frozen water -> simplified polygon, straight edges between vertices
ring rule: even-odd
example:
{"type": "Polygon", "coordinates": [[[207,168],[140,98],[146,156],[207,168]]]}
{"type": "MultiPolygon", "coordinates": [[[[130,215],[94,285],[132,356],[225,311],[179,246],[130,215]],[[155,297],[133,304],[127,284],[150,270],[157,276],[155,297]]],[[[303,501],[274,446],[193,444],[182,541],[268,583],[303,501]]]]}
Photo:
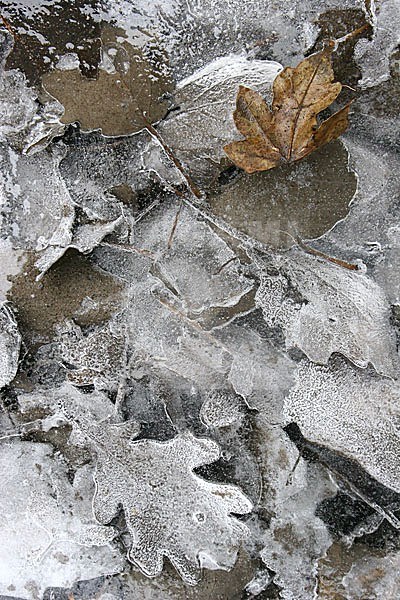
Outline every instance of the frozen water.
{"type": "Polygon", "coordinates": [[[346,0],[287,2],[187,0],[84,2],[14,0],[2,8],[0,96],[1,190],[0,291],[13,301],[2,305],[0,361],[3,493],[4,569],[0,593],[37,600],[49,586],[44,598],[82,597],[115,600],[131,597],[176,600],[232,600],[247,594],[290,599],[390,597],[396,578],[398,536],[392,499],[398,507],[398,365],[399,283],[396,269],[398,254],[398,41],[396,4],[391,0],[377,4],[346,0]],[[228,163],[222,146],[238,136],[231,117],[240,83],[256,88],[269,100],[272,81],[283,65],[293,65],[333,34],[343,35],[371,20],[373,28],[343,42],[333,64],[339,79],[358,90],[347,135],[301,163],[254,176],[242,174],[228,163]],[[180,173],[156,136],[169,146],[203,192],[201,202],[192,202],[180,173]],[[304,237],[315,248],[361,267],[355,271],[291,247],[293,237],[304,237]],[[346,541],[346,564],[338,567],[333,558],[346,541]],[[143,131],[142,109],[156,129],[143,131]],[[62,104],[45,94],[42,83],[62,104]]]}
{"type": "Polygon", "coordinates": [[[70,321],[65,323],[60,329],[60,357],[68,366],[68,380],[79,386],[94,384],[99,388],[112,389],[117,387],[124,373],[125,351],[125,338],[120,335],[114,335],[109,326],[98,327],[85,337],[79,327],[70,321]]]}
{"type": "Polygon", "coordinates": [[[135,230],[135,244],[140,248],[144,248],[154,256],[156,260],[151,270],[153,276],[162,282],[181,299],[184,312],[196,315],[211,308],[235,306],[253,287],[253,282],[242,274],[235,259],[235,253],[206,223],[193,219],[193,210],[185,207],[181,210],[177,227],[170,248],[167,245],[176,213],[175,203],[170,208],[164,206],[154,210],[150,218],[142,221],[135,230]]]}
{"type": "Polygon", "coordinates": [[[396,375],[398,370],[395,335],[390,325],[390,314],[387,300],[378,285],[366,275],[316,258],[303,253],[293,252],[283,269],[291,283],[304,299],[305,303],[301,305],[295,303],[288,293],[288,282],[281,276],[265,277],[257,293],[257,302],[263,310],[267,323],[271,326],[282,326],[285,332],[287,348],[298,347],[314,362],[326,364],[333,353],[340,352],[359,366],[365,367],[371,362],[379,372],[391,376],[396,375]]]}
{"type": "Polygon", "coordinates": [[[12,284],[10,278],[14,275],[18,274],[22,266],[23,261],[22,258],[22,251],[14,250],[10,240],[0,239],[0,305],[6,300],[6,292],[10,289],[12,284]]]}
{"type": "Polygon", "coordinates": [[[328,366],[319,366],[307,361],[300,362],[295,385],[290,392],[285,402],[285,413],[288,421],[295,421],[299,426],[304,436],[314,442],[327,446],[356,460],[376,479],[391,489],[399,491],[400,487],[397,473],[399,452],[399,414],[398,409],[400,388],[396,382],[380,378],[370,371],[357,369],[350,366],[344,359],[336,357],[328,366]]]}
{"type": "Polygon", "coordinates": [[[16,70],[1,73],[0,82],[0,106],[2,117],[0,132],[1,137],[7,137],[25,130],[33,119],[36,112],[35,95],[26,85],[24,75],[20,72],[16,70]]]}
{"type": "MultiPolygon", "coordinates": [[[[395,215],[396,205],[396,198],[399,188],[399,181],[397,174],[399,167],[399,159],[397,154],[393,152],[383,152],[381,147],[370,140],[347,138],[346,143],[349,150],[350,163],[358,177],[357,191],[354,197],[348,217],[340,222],[336,226],[326,237],[327,241],[332,241],[336,248],[340,247],[345,249],[349,257],[358,257],[368,262],[380,248],[387,245],[387,227],[397,223],[395,215]]],[[[371,118],[370,123],[367,115],[365,125],[372,137],[376,134],[378,129],[382,135],[382,119],[371,118]]]]}
{"type": "Polygon", "coordinates": [[[361,68],[362,74],[362,78],[360,82],[360,86],[366,88],[377,85],[390,78],[390,69],[389,65],[390,57],[400,42],[400,36],[399,32],[400,24],[400,8],[397,0],[387,0],[381,3],[377,3],[373,0],[371,4],[375,13],[374,16],[374,32],[372,41],[362,40],[358,42],[355,51],[355,58],[361,68]]]}
{"type": "Polygon", "coordinates": [[[151,123],[163,118],[168,106],[162,99],[162,95],[172,90],[165,60],[156,61],[155,56],[149,56],[143,51],[124,41],[124,30],[116,30],[104,24],[102,30],[103,61],[100,63],[97,78],[86,78],[78,68],[54,70],[44,76],[42,82],[46,91],[63,105],[64,113],[61,120],[66,124],[79,121],[83,130],[88,131],[99,128],[104,135],[111,136],[125,135],[138,132],[144,127],[143,112],[151,123]],[[104,60],[107,55],[108,63],[104,60]]]}
{"type": "Polygon", "coordinates": [[[213,390],[202,406],[200,414],[201,418],[206,425],[210,427],[225,427],[242,420],[243,416],[243,410],[241,406],[240,399],[234,394],[224,390],[213,390]]]}
{"type": "Polygon", "coordinates": [[[218,446],[209,440],[195,438],[189,434],[177,437],[165,443],[145,440],[128,445],[124,454],[120,439],[115,439],[111,431],[107,431],[109,442],[108,447],[97,446],[98,461],[96,477],[97,491],[94,500],[95,515],[100,522],[107,523],[115,516],[119,503],[123,506],[128,527],[134,539],[128,557],[137,564],[146,575],[154,576],[162,570],[163,556],[167,556],[187,583],[192,584],[198,580],[200,566],[230,569],[235,561],[238,544],[246,533],[246,526],[229,515],[233,513],[248,513],[251,509],[251,504],[241,492],[233,486],[212,484],[197,477],[192,473],[194,467],[216,460],[219,456],[218,446]],[[116,442],[120,448],[116,453],[116,442]]]}
{"type": "Polygon", "coordinates": [[[399,554],[396,552],[391,552],[385,556],[364,556],[355,561],[348,573],[344,577],[342,582],[346,595],[349,600],[355,600],[366,597],[371,600],[388,600],[397,594],[399,583],[399,554]],[[379,573],[379,577],[375,577],[375,573],[379,573]]]}
{"type": "Polygon", "coordinates": [[[172,246],[169,250],[167,244],[176,213],[176,203],[154,210],[149,218],[144,219],[137,225],[134,248],[130,250],[103,248],[96,251],[97,263],[130,284],[130,298],[125,311],[117,320],[123,322],[129,334],[131,348],[164,367],[200,383],[211,385],[218,382],[219,376],[229,370],[229,356],[224,347],[213,335],[196,322],[196,318],[202,316],[215,307],[229,308],[236,305],[252,286],[252,282],[241,276],[234,261],[218,274],[218,269],[234,256],[228,246],[204,223],[191,219],[191,209],[184,209],[181,213],[172,246]],[[190,269],[190,279],[186,276],[190,269]]]}
{"type": "Polygon", "coordinates": [[[7,304],[0,305],[0,389],[12,381],[18,369],[18,365],[21,341],[21,337],[12,311],[7,304]]]}
{"type": "MultiPolygon", "coordinates": [[[[400,228],[397,224],[387,230],[387,237],[388,243],[385,255],[380,257],[381,259],[375,269],[375,277],[385,290],[389,300],[392,305],[400,305],[400,280],[398,266],[400,259],[400,228]]],[[[377,249],[379,252],[379,247],[377,249]]]]}
{"type": "MultiPolygon", "coordinates": [[[[246,526],[232,517],[229,513],[248,513],[252,507],[250,501],[234,486],[212,484],[194,475],[193,468],[219,459],[220,452],[217,444],[211,440],[194,438],[190,433],[184,434],[164,443],[149,440],[133,441],[140,432],[135,422],[117,423],[113,405],[100,394],[83,395],[67,384],[52,393],[22,395],[19,401],[26,415],[39,406],[73,425],[73,433],[69,443],[89,446],[96,457],[96,493],[93,506],[96,517],[102,524],[107,524],[117,515],[119,504],[123,507],[132,539],[129,557],[148,575],[154,575],[162,571],[163,555],[169,558],[185,580],[192,584],[198,579],[200,567],[230,569],[235,563],[238,545],[247,532],[246,526]],[[178,516],[177,506],[185,506],[178,516]],[[216,530],[220,535],[214,537],[216,530]]],[[[92,543],[100,544],[103,533],[93,531],[92,543]]],[[[47,418],[36,426],[45,430],[51,424],[47,418]]]]}
{"type": "MultiPolygon", "coordinates": [[[[4,71],[4,64],[0,64],[0,112],[1,116],[0,127],[0,140],[8,140],[11,145],[21,149],[26,153],[34,153],[42,149],[51,142],[54,137],[63,133],[65,126],[59,121],[62,114],[62,107],[59,103],[46,99],[47,100],[42,106],[37,102],[38,94],[34,89],[28,86],[25,75],[18,70],[4,71]]],[[[0,32],[0,43],[4,41],[5,33],[0,32]]]]}
{"type": "MultiPolygon", "coordinates": [[[[69,382],[65,382],[60,386],[49,389],[39,389],[29,393],[24,392],[18,395],[18,401],[23,422],[28,418],[36,414],[39,409],[39,414],[44,414],[44,419],[48,425],[47,417],[54,418],[53,422],[56,423],[56,419],[61,423],[66,423],[72,414],[77,420],[77,415],[83,415],[87,420],[104,421],[108,421],[113,422],[117,417],[114,405],[103,392],[97,391],[87,394],[83,394],[69,382]]],[[[75,425],[76,421],[72,420],[73,429],[69,439],[71,443],[83,442],[81,430],[75,425]]],[[[42,428],[42,419],[40,418],[33,422],[33,427],[42,428]]]]}
{"type": "Polygon", "coordinates": [[[122,216],[112,221],[104,223],[89,223],[76,227],[71,240],[67,245],[52,245],[44,250],[40,257],[35,264],[35,265],[43,275],[68,249],[75,249],[83,253],[88,253],[98,246],[103,239],[109,234],[113,232],[123,220],[122,216]]]}
{"type": "MultiPolygon", "coordinates": [[[[112,20],[127,32],[131,40],[138,45],[146,43],[147,39],[143,32],[149,32],[162,41],[178,79],[191,74],[197,68],[202,67],[219,57],[233,52],[254,51],[261,47],[267,50],[270,57],[292,64],[296,63],[313,44],[318,34],[316,23],[321,10],[338,9],[357,9],[367,12],[364,3],[360,0],[329,0],[322,5],[315,0],[305,3],[286,1],[279,5],[251,0],[230,0],[223,5],[217,0],[166,0],[153,4],[141,0],[136,3],[134,13],[129,0],[118,0],[105,3],[100,16],[108,21],[112,20]]],[[[87,8],[91,15],[95,16],[97,12],[87,8]]]]}
{"type": "Polygon", "coordinates": [[[304,484],[300,489],[296,489],[278,504],[276,513],[272,519],[270,529],[265,535],[265,546],[261,553],[262,559],[269,568],[276,573],[273,581],[283,588],[279,595],[285,600],[310,600],[316,597],[317,587],[318,559],[323,556],[332,543],[332,539],[325,525],[315,514],[316,505],[325,497],[333,496],[337,488],[329,479],[326,473],[322,472],[317,468],[310,466],[306,475],[304,484]]]}
{"type": "Polygon", "coordinates": [[[90,474],[86,468],[76,474],[72,486],[67,477],[67,467],[62,461],[55,459],[51,446],[37,443],[14,441],[2,445],[0,464],[2,484],[0,514],[1,512],[1,526],[0,594],[13,595],[30,600],[37,600],[48,586],[68,587],[80,579],[87,579],[106,573],[115,573],[123,568],[123,559],[119,552],[111,548],[110,543],[115,534],[113,528],[103,528],[96,524],[91,513],[90,498],[91,485],[90,474]]]}
{"type": "Polygon", "coordinates": [[[276,422],[280,419],[280,412],[282,407],[283,399],[293,382],[293,372],[296,364],[286,355],[256,331],[249,327],[240,327],[234,321],[216,332],[217,337],[221,340],[233,358],[229,374],[229,380],[238,395],[243,396],[250,407],[258,410],[269,420],[276,422]]]}
{"type": "Polygon", "coordinates": [[[186,582],[193,584],[198,580],[200,566],[229,569],[234,565],[238,544],[247,532],[246,526],[232,517],[230,513],[248,513],[251,509],[251,502],[234,486],[212,484],[194,475],[193,468],[219,459],[219,449],[216,443],[206,439],[196,439],[189,432],[164,443],[149,440],[131,441],[137,434],[130,423],[109,424],[102,422],[93,424],[80,414],[74,415],[67,397],[63,409],[94,451],[97,458],[95,479],[96,491],[93,503],[94,513],[100,523],[107,524],[117,515],[119,506],[123,507],[128,528],[133,538],[128,556],[146,575],[153,576],[161,572],[163,565],[163,555],[168,557],[186,582]]]}
{"type": "MultiPolygon", "coordinates": [[[[270,97],[272,81],[283,68],[278,62],[268,61],[248,60],[244,57],[231,55],[217,59],[205,67],[179,82],[175,96],[175,102],[179,108],[178,112],[174,112],[158,126],[157,130],[167,144],[172,147],[177,157],[188,166],[189,170],[205,183],[217,173],[219,164],[225,156],[223,146],[234,139],[236,134],[232,116],[239,84],[247,85],[270,97]]],[[[154,149],[150,148],[144,160],[145,167],[159,171],[156,165],[163,161],[159,155],[163,151],[156,142],[154,149]]],[[[161,165],[161,177],[180,183],[179,173],[168,174],[161,165]]]]}
{"type": "Polygon", "coordinates": [[[75,214],[73,204],[66,187],[59,173],[58,166],[60,158],[57,152],[42,152],[29,156],[19,154],[11,148],[3,145],[0,150],[1,178],[1,188],[3,220],[2,226],[3,234],[10,237],[13,241],[15,247],[38,251],[42,251],[50,246],[65,247],[70,243],[72,236],[71,229],[75,214]]]}

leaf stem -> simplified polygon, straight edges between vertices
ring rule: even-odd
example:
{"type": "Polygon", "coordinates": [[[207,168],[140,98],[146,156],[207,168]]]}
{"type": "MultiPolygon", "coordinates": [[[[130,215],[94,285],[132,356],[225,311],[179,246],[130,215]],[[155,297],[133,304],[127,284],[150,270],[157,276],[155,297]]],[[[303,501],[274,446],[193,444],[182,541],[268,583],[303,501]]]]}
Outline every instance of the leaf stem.
{"type": "Polygon", "coordinates": [[[225,269],[228,265],[234,261],[238,260],[240,259],[236,256],[233,256],[219,267],[216,271],[211,274],[214,276],[215,276],[221,273],[223,269],[225,269]]]}
{"type": "Polygon", "coordinates": [[[174,220],[168,240],[167,244],[167,248],[170,249],[172,245],[173,240],[178,223],[180,214],[183,206],[183,198],[181,198],[174,220]]]}
{"type": "Polygon", "coordinates": [[[356,37],[371,27],[370,23],[365,23],[365,24],[354,30],[343,36],[342,37],[335,40],[334,39],[335,49],[336,50],[338,45],[356,37]]]}
{"type": "Polygon", "coordinates": [[[341,259],[334,257],[328,255],[305,244],[301,239],[296,237],[297,238],[293,238],[299,246],[302,249],[306,252],[313,255],[333,263],[346,269],[350,270],[355,271],[359,270],[359,266],[353,263],[349,263],[341,259]]]}
{"type": "Polygon", "coordinates": [[[282,230],[280,231],[289,237],[303,250],[308,253],[328,261],[338,265],[349,270],[359,270],[358,265],[330,256],[305,244],[301,238],[298,235],[294,236],[288,232],[282,230]]]}
{"type": "Polygon", "coordinates": [[[143,118],[145,123],[145,127],[152,137],[155,138],[162,147],[165,152],[184,178],[188,188],[193,195],[198,199],[202,199],[203,195],[200,190],[191,178],[180,161],[173,152],[172,150],[159,133],[149,121],[143,113],[143,118]]]}

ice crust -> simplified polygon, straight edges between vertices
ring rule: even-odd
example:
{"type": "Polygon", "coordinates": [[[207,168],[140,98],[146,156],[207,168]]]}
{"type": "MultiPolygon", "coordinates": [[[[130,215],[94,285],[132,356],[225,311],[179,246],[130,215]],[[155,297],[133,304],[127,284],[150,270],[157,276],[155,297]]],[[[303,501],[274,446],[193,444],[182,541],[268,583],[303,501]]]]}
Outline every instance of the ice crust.
{"type": "Polygon", "coordinates": [[[74,218],[74,206],[64,182],[60,176],[58,169],[60,158],[57,152],[43,152],[30,156],[21,155],[10,147],[3,145],[0,150],[1,172],[0,190],[2,203],[3,221],[2,225],[3,235],[8,236],[13,240],[14,247],[41,252],[50,246],[65,247],[70,243],[72,236],[71,229],[74,218]]]}
{"type": "Polygon", "coordinates": [[[355,272],[308,255],[295,252],[289,259],[283,269],[287,276],[264,277],[258,290],[256,300],[263,311],[265,319],[270,326],[281,326],[285,332],[287,348],[295,347],[300,348],[312,361],[326,365],[332,353],[341,353],[360,367],[366,367],[369,363],[373,364],[378,372],[390,376],[396,376],[398,371],[395,336],[390,324],[390,315],[388,302],[380,287],[365,274],[355,272]],[[289,281],[304,299],[302,304],[295,302],[288,293],[289,281]]]}
{"type": "Polygon", "coordinates": [[[6,596],[11,594],[29,600],[37,600],[43,593],[46,587],[68,587],[80,579],[88,579],[107,573],[114,573],[122,570],[124,561],[119,551],[111,548],[110,543],[115,534],[114,529],[98,526],[91,513],[90,492],[93,485],[87,467],[76,472],[73,484],[68,481],[66,464],[54,458],[52,446],[45,444],[17,441],[6,443],[2,443],[0,464],[2,484],[1,499],[1,528],[0,593],[6,596]]]}
{"type": "Polygon", "coordinates": [[[101,523],[109,523],[116,514],[118,505],[122,504],[129,529],[134,539],[127,556],[148,576],[154,576],[160,573],[163,567],[163,556],[168,557],[186,583],[193,585],[200,579],[200,567],[231,569],[236,559],[237,546],[247,533],[247,527],[229,514],[249,513],[252,507],[250,501],[234,486],[212,484],[197,477],[191,472],[194,468],[217,459],[219,455],[218,446],[210,440],[194,438],[191,434],[182,435],[164,443],[144,440],[125,446],[120,434],[123,427],[112,429],[106,428],[104,442],[96,447],[97,456],[96,489],[93,506],[96,517],[101,523]]]}
{"type": "Polygon", "coordinates": [[[398,3],[394,0],[387,0],[381,3],[372,2],[371,7],[373,11],[374,32],[372,41],[363,40],[358,42],[355,51],[355,56],[362,72],[362,78],[360,82],[360,86],[366,88],[378,85],[380,83],[389,79],[390,75],[390,58],[400,41],[399,29],[400,27],[400,11],[398,3]]]}
{"type": "Polygon", "coordinates": [[[11,309],[6,303],[0,306],[0,389],[12,381],[17,372],[21,342],[21,338],[14,315],[11,309]]]}
{"type": "MultiPolygon", "coordinates": [[[[42,105],[38,104],[38,93],[28,85],[25,75],[18,70],[4,70],[4,58],[0,63],[0,112],[1,116],[0,127],[0,141],[8,140],[11,146],[18,148],[25,154],[33,154],[41,150],[49,144],[55,136],[62,135],[65,127],[60,121],[63,110],[61,105],[57,102],[48,98],[42,105]]],[[[11,42],[5,41],[7,33],[0,32],[0,41],[7,46],[7,53],[10,49],[11,42]]]]}
{"type": "MultiPolygon", "coordinates": [[[[270,3],[232,0],[137,2],[119,1],[82,5],[82,15],[113,35],[120,52],[131,42],[148,56],[166,57],[177,88],[166,98],[172,110],[154,126],[204,192],[227,189],[238,173],[228,165],[222,147],[239,136],[232,119],[238,85],[249,85],[270,99],[272,82],[283,65],[293,65],[314,47],[320,32],[319,19],[331,11],[338,25],[351,27],[352,15],[373,23],[370,38],[358,39],[346,65],[360,88],[336,172],[334,158],[327,174],[352,169],[355,174],[344,187],[342,220],[333,227],[322,219],[312,246],[361,268],[350,270],[296,248],[281,253],[239,231],[216,215],[206,197],[192,199],[181,174],[159,143],[146,130],[120,138],[61,124],[63,108],[19,70],[4,68],[14,40],[9,31],[0,32],[0,210],[1,303],[13,282],[7,278],[34,264],[37,290],[46,289],[57,262],[71,266],[71,289],[79,288],[79,265],[85,264],[98,299],[106,275],[118,287],[118,302],[105,314],[87,296],[72,320],[64,309],[46,341],[28,337],[25,300],[2,304],[0,314],[1,453],[2,493],[0,594],[36,600],[51,586],[44,597],[78,593],[104,600],[122,600],[123,594],[175,600],[239,597],[245,587],[269,598],[272,580],[285,600],[313,600],[323,564],[337,544],[351,543],[352,563],[338,573],[328,564],[330,583],[349,599],[384,597],[397,587],[398,553],[384,543],[383,509],[359,492],[351,470],[334,475],[320,453],[347,460],[368,477],[373,491],[384,485],[388,495],[398,493],[398,332],[400,296],[397,268],[400,243],[398,221],[398,12],[396,2],[328,1],[270,3]],[[361,505],[360,513],[326,514],[320,509],[342,498],[361,505]],[[314,464],[282,429],[289,424],[298,427],[306,448],[317,457],[314,464]],[[383,540],[379,553],[364,544],[365,530],[383,540]],[[205,579],[193,590],[185,585],[198,583],[202,569],[205,579]],[[176,570],[162,568],[168,558],[176,570]],[[340,526],[350,528],[344,540],[340,526]]],[[[1,13],[7,20],[26,14],[26,27],[15,32],[48,46],[49,63],[55,58],[50,44],[37,25],[62,10],[62,2],[15,1],[1,13]]],[[[127,67],[104,37],[98,63],[89,66],[107,82],[127,67]]],[[[57,67],[66,79],[72,67],[85,78],[78,40],[59,51],[57,67]]],[[[292,186],[308,189],[306,161],[292,171],[284,193],[290,208],[292,186]]],[[[322,216],[336,199],[337,187],[328,177],[321,192],[322,216]]],[[[287,222],[274,205],[273,221],[280,237],[287,222]]],[[[260,184],[262,194],[275,205],[280,197],[260,184]]],[[[243,185],[239,201],[246,205],[251,188],[243,185]]]]}
{"type": "Polygon", "coordinates": [[[380,379],[376,374],[351,367],[344,359],[336,357],[328,366],[320,366],[313,363],[304,361],[299,366],[295,384],[285,401],[284,411],[287,419],[297,422],[306,438],[334,449],[351,458],[355,458],[375,479],[398,492],[400,488],[397,472],[399,452],[398,406],[400,389],[397,383],[387,379],[380,379]]]}
{"type": "Polygon", "coordinates": [[[332,496],[336,493],[336,485],[328,479],[327,474],[317,468],[309,467],[302,485],[292,485],[293,490],[278,503],[277,511],[272,520],[270,528],[264,537],[265,546],[260,555],[268,568],[277,573],[273,581],[282,588],[281,597],[285,600],[309,600],[315,596],[317,592],[318,559],[325,554],[332,543],[332,539],[324,523],[315,514],[316,505],[324,498],[332,496]]]}
{"type": "MultiPolygon", "coordinates": [[[[204,185],[218,172],[218,165],[225,156],[223,146],[236,138],[236,134],[232,116],[235,106],[237,92],[240,85],[246,85],[255,89],[270,99],[272,83],[278,73],[282,70],[282,66],[274,61],[248,60],[242,56],[232,55],[218,58],[192,75],[182,80],[178,84],[174,100],[179,109],[158,125],[157,130],[165,142],[174,148],[176,155],[204,185]]],[[[171,172],[171,166],[163,166],[163,149],[154,141],[155,147],[151,146],[144,155],[144,166],[150,168],[159,163],[161,174],[168,180],[180,182],[179,173],[171,172]]]]}
{"type": "MultiPolygon", "coordinates": [[[[94,478],[96,489],[93,499],[93,511],[98,522],[106,526],[115,518],[122,506],[131,538],[128,556],[147,576],[154,576],[162,572],[164,555],[169,558],[184,580],[192,585],[198,581],[201,567],[231,569],[235,563],[238,546],[248,534],[247,527],[231,515],[251,512],[252,503],[236,486],[208,482],[192,473],[194,468],[218,460],[221,451],[215,442],[206,438],[195,438],[189,431],[163,443],[153,440],[136,440],[141,426],[133,421],[119,422],[114,407],[104,394],[97,392],[85,396],[69,384],[64,384],[61,388],[40,394],[25,394],[20,397],[20,404],[26,415],[38,405],[48,413],[45,419],[37,422],[36,426],[43,431],[67,422],[73,426],[70,444],[90,448],[96,467],[94,478]]],[[[107,529],[93,530],[91,544],[100,545],[107,529]]],[[[110,540],[114,531],[111,526],[108,530],[110,540]]]]}

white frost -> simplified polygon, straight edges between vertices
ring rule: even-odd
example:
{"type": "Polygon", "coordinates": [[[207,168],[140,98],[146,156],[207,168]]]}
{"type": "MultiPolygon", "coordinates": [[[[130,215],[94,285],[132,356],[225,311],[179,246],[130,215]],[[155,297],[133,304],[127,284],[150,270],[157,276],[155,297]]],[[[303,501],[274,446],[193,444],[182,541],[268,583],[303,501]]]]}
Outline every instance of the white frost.
{"type": "Polygon", "coordinates": [[[0,389],[12,381],[16,374],[18,367],[18,363],[21,341],[21,337],[19,333],[15,319],[11,310],[5,303],[0,308],[0,389]]]}
{"type": "Polygon", "coordinates": [[[321,366],[305,361],[301,362],[298,369],[296,384],[287,397],[284,410],[287,421],[296,421],[306,439],[324,445],[357,461],[372,477],[393,490],[400,492],[400,484],[398,475],[400,467],[400,430],[399,426],[400,408],[400,388],[397,382],[381,378],[367,370],[363,371],[352,367],[342,358],[337,357],[327,366],[321,366]]]}
{"type": "Polygon", "coordinates": [[[123,566],[123,557],[108,545],[115,534],[113,528],[103,528],[95,523],[91,514],[90,495],[90,475],[85,468],[85,476],[82,481],[82,473],[78,473],[72,486],[67,479],[66,466],[54,458],[51,447],[45,444],[18,441],[2,445],[0,457],[1,484],[0,517],[0,534],[2,542],[0,548],[0,595],[14,595],[29,600],[39,599],[47,586],[68,587],[78,580],[119,572],[123,566]],[[104,541],[96,546],[90,544],[93,535],[102,535],[104,541]]]}

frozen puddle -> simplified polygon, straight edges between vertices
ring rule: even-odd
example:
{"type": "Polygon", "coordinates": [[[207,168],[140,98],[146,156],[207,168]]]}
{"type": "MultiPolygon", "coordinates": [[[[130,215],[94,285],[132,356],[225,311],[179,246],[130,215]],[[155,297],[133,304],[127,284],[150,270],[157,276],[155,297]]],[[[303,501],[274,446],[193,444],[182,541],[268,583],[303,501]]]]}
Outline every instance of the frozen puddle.
{"type": "MultiPolygon", "coordinates": [[[[127,1],[31,2],[11,0],[1,10],[0,47],[0,474],[0,596],[25,600],[122,600],[126,598],[217,600],[248,598],[382,600],[397,596],[400,537],[399,360],[398,196],[400,191],[398,145],[398,9],[391,0],[376,5],[340,0],[289,4],[209,0],[200,3],[127,1]],[[282,82],[292,68],[332,38],[341,40],[333,62],[336,80],[344,85],[337,105],[323,111],[324,120],[351,99],[350,125],[345,134],[299,161],[249,175],[230,162],[223,146],[251,136],[279,136],[276,128],[260,129],[256,105],[240,107],[242,137],[233,118],[239,85],[250,87],[271,103],[274,81],[282,82]]],[[[295,82],[282,95],[302,107],[295,82]]]]}

